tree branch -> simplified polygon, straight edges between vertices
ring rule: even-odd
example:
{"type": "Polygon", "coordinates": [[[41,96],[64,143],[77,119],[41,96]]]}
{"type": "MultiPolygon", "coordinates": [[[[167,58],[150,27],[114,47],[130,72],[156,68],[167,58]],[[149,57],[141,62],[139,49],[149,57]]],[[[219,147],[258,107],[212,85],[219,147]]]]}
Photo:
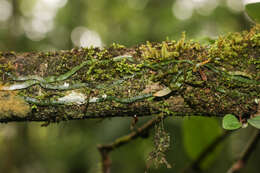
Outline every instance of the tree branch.
{"type": "Polygon", "coordinates": [[[259,27],[254,27],[248,32],[230,34],[220,38],[210,45],[204,45],[191,41],[185,40],[185,36],[180,41],[170,41],[159,43],[148,43],[131,48],[126,48],[121,45],[114,44],[108,48],[84,48],[53,52],[31,52],[27,53],[5,52],[0,52],[0,122],[25,121],[38,121],[55,122],[69,120],[125,116],[148,116],[160,113],[179,116],[193,115],[208,116],[223,116],[229,113],[245,118],[256,114],[260,91],[260,31],[259,27]]]}
{"type": "Polygon", "coordinates": [[[115,149],[127,144],[131,141],[137,138],[137,137],[141,136],[151,128],[157,123],[161,122],[165,117],[159,116],[156,117],[150,120],[143,125],[127,135],[124,136],[117,139],[112,143],[111,144],[99,145],[98,148],[102,158],[102,167],[103,173],[109,173],[110,171],[111,164],[111,160],[109,156],[109,153],[115,149]]]}

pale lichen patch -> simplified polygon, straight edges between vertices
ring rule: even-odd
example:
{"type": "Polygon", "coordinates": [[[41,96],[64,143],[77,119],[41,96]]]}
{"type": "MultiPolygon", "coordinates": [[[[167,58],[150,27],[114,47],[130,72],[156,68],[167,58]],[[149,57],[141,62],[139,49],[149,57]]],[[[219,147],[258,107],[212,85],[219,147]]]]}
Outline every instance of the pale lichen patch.
{"type": "Polygon", "coordinates": [[[73,91],[71,92],[67,95],[65,95],[65,96],[58,99],[58,100],[60,103],[69,104],[79,104],[77,105],[84,104],[86,102],[86,98],[87,96],[83,94],[78,92],[73,91]]]}
{"type": "Polygon", "coordinates": [[[18,117],[25,117],[31,110],[29,104],[21,97],[17,95],[17,92],[11,91],[0,91],[0,118],[5,117],[17,116],[18,117]]]}

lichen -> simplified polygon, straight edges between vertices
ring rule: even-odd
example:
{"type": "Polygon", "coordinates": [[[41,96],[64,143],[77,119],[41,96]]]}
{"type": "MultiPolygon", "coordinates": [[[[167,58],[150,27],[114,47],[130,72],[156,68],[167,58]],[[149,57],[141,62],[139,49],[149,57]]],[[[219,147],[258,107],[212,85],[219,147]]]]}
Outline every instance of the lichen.
{"type": "Polygon", "coordinates": [[[1,118],[6,117],[8,118],[13,116],[20,117],[25,117],[29,112],[30,114],[31,109],[28,103],[21,97],[16,94],[18,92],[8,91],[0,91],[0,116],[1,118]]]}

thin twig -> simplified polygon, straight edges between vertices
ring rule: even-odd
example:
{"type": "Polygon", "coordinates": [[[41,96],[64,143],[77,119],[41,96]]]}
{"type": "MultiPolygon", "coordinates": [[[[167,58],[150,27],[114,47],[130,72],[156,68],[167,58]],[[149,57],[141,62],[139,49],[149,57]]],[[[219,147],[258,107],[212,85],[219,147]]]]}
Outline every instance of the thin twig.
{"type": "Polygon", "coordinates": [[[260,138],[260,131],[258,130],[256,130],[253,135],[251,139],[248,143],[244,150],[241,154],[237,161],[235,162],[227,172],[228,173],[238,173],[240,172],[242,168],[244,168],[250,156],[256,148],[257,146],[257,144],[260,138]]]}
{"type": "Polygon", "coordinates": [[[98,149],[101,155],[102,159],[102,169],[103,173],[110,173],[111,164],[111,160],[109,156],[109,153],[113,150],[122,146],[128,143],[136,138],[140,136],[142,136],[142,134],[151,128],[156,124],[160,122],[164,117],[162,116],[158,116],[154,118],[145,123],[144,125],[132,132],[127,135],[121,137],[117,139],[113,142],[109,144],[101,145],[98,146],[98,149]]]}

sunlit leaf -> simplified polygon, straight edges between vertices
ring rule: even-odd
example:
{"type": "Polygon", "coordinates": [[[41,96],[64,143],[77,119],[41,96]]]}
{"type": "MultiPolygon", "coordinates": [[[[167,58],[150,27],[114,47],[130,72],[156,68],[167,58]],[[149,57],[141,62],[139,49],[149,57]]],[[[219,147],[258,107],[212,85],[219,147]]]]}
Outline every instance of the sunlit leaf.
{"type": "Polygon", "coordinates": [[[256,116],[256,117],[249,119],[248,118],[248,123],[253,126],[259,129],[260,129],[260,116],[256,116]]]}
{"type": "MultiPolygon", "coordinates": [[[[186,152],[191,159],[197,159],[197,158],[201,153],[207,147],[222,133],[222,129],[217,120],[217,119],[205,117],[191,117],[189,118],[184,120],[183,125],[183,139],[184,145],[186,152]]],[[[205,169],[209,167],[212,162],[216,159],[220,151],[221,147],[222,146],[219,146],[212,152],[207,156],[200,166],[205,169]]]]}
{"type": "Polygon", "coordinates": [[[239,121],[235,116],[231,114],[226,114],[228,115],[225,115],[222,121],[222,125],[224,129],[229,130],[234,130],[242,127],[242,123],[240,122],[239,121]]]}

